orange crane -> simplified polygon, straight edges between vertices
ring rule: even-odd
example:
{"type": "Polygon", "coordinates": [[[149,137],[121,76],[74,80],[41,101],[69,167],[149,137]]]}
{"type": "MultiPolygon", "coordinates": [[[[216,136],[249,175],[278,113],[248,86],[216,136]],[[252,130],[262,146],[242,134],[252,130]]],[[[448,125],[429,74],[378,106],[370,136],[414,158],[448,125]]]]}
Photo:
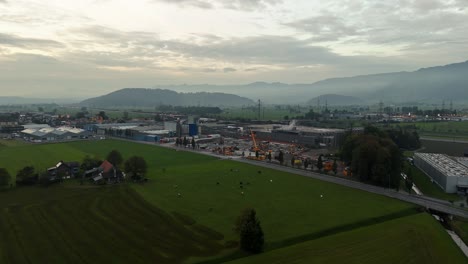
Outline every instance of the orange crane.
{"type": "Polygon", "coordinates": [[[253,143],[252,151],[258,151],[260,150],[257,145],[255,138],[255,135],[253,131],[251,129],[250,132],[253,143]]]}
{"type": "Polygon", "coordinates": [[[254,152],[256,152],[256,156],[250,156],[250,154],[247,158],[249,159],[260,160],[265,160],[266,157],[265,156],[264,152],[257,146],[257,142],[256,141],[254,132],[251,129],[250,131],[251,136],[253,144],[253,145],[251,149],[254,152]],[[257,154],[258,152],[258,156],[257,158],[257,154]]]}

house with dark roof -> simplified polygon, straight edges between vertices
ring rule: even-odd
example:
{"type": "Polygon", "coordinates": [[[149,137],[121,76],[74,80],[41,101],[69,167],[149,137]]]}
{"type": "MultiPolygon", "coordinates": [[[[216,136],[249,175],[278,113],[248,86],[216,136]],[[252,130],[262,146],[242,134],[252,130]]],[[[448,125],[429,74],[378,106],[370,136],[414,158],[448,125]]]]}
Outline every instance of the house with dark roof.
{"type": "Polygon", "coordinates": [[[55,178],[60,177],[66,179],[74,177],[79,173],[80,165],[78,162],[68,162],[60,161],[54,166],[47,169],[48,174],[52,177],[50,178],[55,178]]]}

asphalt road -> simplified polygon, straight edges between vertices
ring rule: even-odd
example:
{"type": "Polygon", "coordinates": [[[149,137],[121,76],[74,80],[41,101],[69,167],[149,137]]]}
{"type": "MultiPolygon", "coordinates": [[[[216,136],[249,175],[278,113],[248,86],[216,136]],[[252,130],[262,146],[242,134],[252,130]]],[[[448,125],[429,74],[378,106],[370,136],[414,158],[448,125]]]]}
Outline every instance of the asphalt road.
{"type": "Polygon", "coordinates": [[[270,163],[241,159],[236,159],[236,161],[250,164],[263,167],[270,168],[282,171],[316,179],[341,185],[389,197],[422,206],[426,208],[431,209],[453,215],[468,218],[468,211],[463,209],[453,207],[448,201],[433,198],[425,196],[413,195],[395,191],[397,190],[383,188],[346,179],[336,177],[293,168],[270,163]]]}
{"type": "MultiPolygon", "coordinates": [[[[413,195],[401,192],[397,192],[396,190],[384,188],[346,179],[299,169],[283,166],[276,164],[263,161],[257,161],[240,158],[232,158],[229,156],[223,156],[208,152],[197,150],[193,150],[189,148],[177,148],[171,144],[156,144],[158,146],[175,149],[179,151],[186,151],[213,156],[224,159],[230,159],[234,161],[277,170],[332,183],[381,195],[418,205],[423,207],[452,215],[461,217],[468,218],[468,210],[457,208],[453,206],[447,201],[433,198],[422,195],[413,195]]],[[[153,143],[133,141],[134,142],[152,145],[156,145],[153,143]]]]}

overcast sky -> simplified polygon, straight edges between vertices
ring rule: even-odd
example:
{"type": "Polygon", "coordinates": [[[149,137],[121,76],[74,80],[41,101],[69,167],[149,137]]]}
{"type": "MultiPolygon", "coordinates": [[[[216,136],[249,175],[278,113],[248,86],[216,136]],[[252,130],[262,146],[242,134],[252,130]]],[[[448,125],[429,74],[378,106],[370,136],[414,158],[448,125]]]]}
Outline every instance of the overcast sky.
{"type": "Polygon", "coordinates": [[[48,0],[0,0],[0,90],[2,96],[12,95],[46,97],[84,97],[98,95],[126,87],[155,87],[159,84],[240,84],[258,81],[293,83],[311,83],[325,78],[408,70],[468,60],[468,0],[289,0],[48,0]]]}

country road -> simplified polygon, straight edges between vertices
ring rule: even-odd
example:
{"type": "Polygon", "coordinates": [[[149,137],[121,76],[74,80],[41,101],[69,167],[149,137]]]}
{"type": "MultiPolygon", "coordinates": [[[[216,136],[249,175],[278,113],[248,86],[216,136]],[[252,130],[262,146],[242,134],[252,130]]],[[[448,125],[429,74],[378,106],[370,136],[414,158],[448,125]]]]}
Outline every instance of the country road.
{"type": "MultiPolygon", "coordinates": [[[[432,209],[437,211],[464,218],[468,218],[468,210],[453,207],[450,202],[429,197],[422,195],[413,195],[395,191],[397,190],[384,188],[359,182],[337,177],[294,168],[284,166],[264,161],[257,161],[240,158],[233,158],[229,156],[223,156],[208,152],[186,148],[178,148],[170,144],[156,144],[148,142],[131,141],[137,143],[146,144],[168,148],[174,149],[178,151],[184,151],[208,155],[224,159],[228,159],[236,162],[240,162],[290,173],[332,183],[377,194],[418,205],[428,209],[432,209]]],[[[130,141],[125,139],[116,138],[116,139],[130,141]]]]}

